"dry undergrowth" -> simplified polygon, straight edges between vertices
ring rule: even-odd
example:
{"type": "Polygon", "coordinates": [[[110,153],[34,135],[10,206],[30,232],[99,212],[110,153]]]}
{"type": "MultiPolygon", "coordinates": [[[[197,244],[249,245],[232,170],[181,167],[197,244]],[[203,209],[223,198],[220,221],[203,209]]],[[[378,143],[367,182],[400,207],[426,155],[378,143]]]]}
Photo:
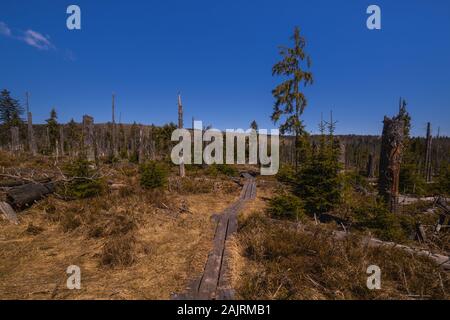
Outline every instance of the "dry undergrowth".
{"type": "Polygon", "coordinates": [[[232,245],[233,282],[238,298],[247,299],[412,299],[450,299],[450,275],[440,269],[428,259],[411,255],[397,249],[377,248],[368,248],[362,245],[357,237],[350,238],[344,241],[335,241],[327,230],[318,226],[313,234],[306,234],[281,221],[275,222],[260,213],[254,213],[242,222],[238,236],[232,245]],[[380,266],[382,274],[381,290],[369,290],[366,285],[367,277],[366,270],[369,265],[380,266]]]}
{"type": "Polygon", "coordinates": [[[191,193],[189,188],[195,188],[198,179],[188,177],[192,186],[179,192],[141,190],[139,186],[135,168],[126,165],[101,169],[109,174],[108,178],[126,185],[124,187],[95,198],[81,200],[65,201],[53,195],[19,214],[20,225],[16,226],[0,219],[0,299],[169,299],[172,292],[183,292],[187,283],[201,273],[209,251],[214,230],[210,217],[212,213],[223,209],[235,200],[239,193],[239,187],[225,182],[201,193],[191,193]],[[67,275],[66,270],[69,265],[78,265],[81,269],[81,290],[67,290],[66,285],[67,275]]]}

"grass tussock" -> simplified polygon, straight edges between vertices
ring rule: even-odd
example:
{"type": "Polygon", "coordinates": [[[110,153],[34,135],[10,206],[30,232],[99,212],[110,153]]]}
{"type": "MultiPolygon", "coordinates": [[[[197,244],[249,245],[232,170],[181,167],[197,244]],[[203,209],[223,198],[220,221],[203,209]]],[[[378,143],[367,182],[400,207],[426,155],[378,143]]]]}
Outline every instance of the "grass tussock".
{"type": "Polygon", "coordinates": [[[45,229],[40,226],[35,225],[31,222],[30,222],[27,227],[25,231],[27,234],[32,235],[37,235],[43,232],[44,230],[45,229]]]}
{"type": "Polygon", "coordinates": [[[343,241],[335,241],[326,230],[318,228],[313,233],[305,233],[294,228],[291,223],[272,220],[261,214],[254,214],[245,220],[240,229],[237,242],[238,249],[234,256],[238,267],[234,269],[235,276],[234,283],[239,298],[246,299],[405,299],[413,298],[442,299],[450,299],[450,275],[441,271],[434,263],[423,257],[412,256],[400,250],[384,248],[368,248],[361,244],[359,237],[353,237],[343,241]],[[381,269],[381,290],[369,290],[366,285],[367,277],[366,271],[369,265],[378,265],[381,269]]]}
{"type": "Polygon", "coordinates": [[[113,237],[108,238],[102,249],[101,256],[101,265],[109,267],[126,267],[130,266],[135,262],[136,258],[136,239],[133,233],[127,233],[111,236],[113,237]]]}

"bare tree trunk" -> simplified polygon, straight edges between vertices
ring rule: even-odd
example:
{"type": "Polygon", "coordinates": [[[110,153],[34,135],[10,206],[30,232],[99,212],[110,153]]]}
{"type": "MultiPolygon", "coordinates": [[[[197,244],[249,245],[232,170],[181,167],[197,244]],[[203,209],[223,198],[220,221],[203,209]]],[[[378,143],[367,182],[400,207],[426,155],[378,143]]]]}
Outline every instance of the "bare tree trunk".
{"type": "Polygon", "coordinates": [[[367,170],[367,177],[369,178],[373,178],[374,176],[374,166],[373,155],[371,152],[368,157],[367,170]]]}
{"type": "Polygon", "coordinates": [[[112,152],[115,158],[116,157],[118,156],[118,147],[117,130],[115,120],[115,95],[113,92],[112,97],[112,141],[112,152]]]}
{"type": "MultiPolygon", "coordinates": [[[[178,128],[183,128],[183,111],[180,93],[178,96],[178,128]]],[[[180,166],[180,177],[185,177],[184,154],[183,154],[181,159],[180,166]]]]}
{"type": "Polygon", "coordinates": [[[429,121],[427,124],[426,147],[425,162],[425,176],[426,182],[431,182],[432,173],[431,158],[432,137],[431,132],[431,125],[429,121]]]}
{"type": "Polygon", "coordinates": [[[399,176],[403,150],[404,136],[404,120],[399,116],[392,118],[385,117],[384,122],[381,145],[378,188],[379,194],[388,206],[391,212],[397,212],[398,208],[399,182],[399,176]]]}
{"type": "Polygon", "coordinates": [[[145,159],[144,150],[144,136],[143,127],[144,126],[140,125],[139,134],[139,153],[138,158],[139,164],[141,164],[143,163],[145,159]]]}
{"type": "Polygon", "coordinates": [[[59,127],[59,139],[60,155],[63,156],[64,156],[64,126],[62,123],[59,127]]]}
{"type": "Polygon", "coordinates": [[[20,147],[19,142],[19,128],[16,126],[14,126],[10,128],[11,134],[11,151],[14,152],[15,152],[19,151],[20,147]]]}
{"type": "Polygon", "coordinates": [[[59,143],[57,139],[55,141],[55,163],[57,163],[59,158],[59,152],[60,148],[59,147],[59,143]]]}
{"type": "Polygon", "coordinates": [[[93,117],[84,114],[83,119],[83,124],[82,128],[83,136],[83,146],[85,150],[88,161],[96,161],[95,141],[94,140],[94,130],[93,125],[94,121],[93,117]]]}
{"type": "Polygon", "coordinates": [[[48,125],[46,128],[46,148],[48,151],[49,153],[51,150],[50,137],[48,125]]]}
{"type": "Polygon", "coordinates": [[[29,94],[27,91],[26,95],[26,99],[27,117],[27,129],[28,143],[29,151],[33,154],[31,155],[36,155],[37,151],[35,139],[32,124],[32,114],[29,110],[29,94]]]}

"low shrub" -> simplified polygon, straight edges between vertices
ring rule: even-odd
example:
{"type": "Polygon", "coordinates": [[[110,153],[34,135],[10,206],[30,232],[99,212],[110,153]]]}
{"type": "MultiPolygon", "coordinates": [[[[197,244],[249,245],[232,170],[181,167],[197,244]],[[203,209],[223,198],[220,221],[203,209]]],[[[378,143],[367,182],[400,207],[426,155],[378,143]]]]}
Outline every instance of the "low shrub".
{"type": "Polygon", "coordinates": [[[360,229],[368,229],[374,233],[380,239],[388,241],[396,241],[400,242],[405,240],[409,237],[408,229],[410,232],[412,222],[409,222],[408,217],[403,215],[390,213],[384,203],[375,199],[367,199],[367,201],[360,204],[361,205],[353,209],[354,214],[353,219],[356,227],[360,229]]]}
{"type": "Polygon", "coordinates": [[[167,168],[164,164],[154,161],[150,161],[145,163],[140,166],[140,182],[141,186],[148,189],[152,189],[161,188],[165,186],[167,182],[168,172],[167,168]]]}
{"type": "Polygon", "coordinates": [[[270,215],[275,218],[282,218],[295,219],[297,220],[303,218],[304,214],[303,204],[299,198],[295,196],[290,194],[285,194],[287,195],[282,195],[276,196],[269,200],[269,204],[267,210],[270,215]]]}
{"type": "Polygon", "coordinates": [[[238,172],[236,168],[230,165],[226,164],[211,164],[213,165],[209,165],[206,171],[207,174],[214,177],[218,176],[220,174],[227,176],[237,176],[238,172]]]}
{"type": "Polygon", "coordinates": [[[92,165],[84,156],[80,156],[80,157],[69,163],[65,165],[64,169],[66,175],[70,180],[64,184],[64,194],[70,197],[79,198],[77,199],[87,198],[100,195],[104,189],[102,181],[96,177],[96,173],[92,165]]]}
{"type": "Polygon", "coordinates": [[[217,165],[216,165],[218,172],[224,175],[229,176],[237,176],[238,174],[238,172],[236,168],[230,165],[226,164],[219,164],[217,165]]]}
{"type": "Polygon", "coordinates": [[[277,180],[284,183],[290,183],[290,184],[295,182],[295,172],[293,167],[289,165],[282,165],[279,169],[279,170],[276,176],[277,180]]]}

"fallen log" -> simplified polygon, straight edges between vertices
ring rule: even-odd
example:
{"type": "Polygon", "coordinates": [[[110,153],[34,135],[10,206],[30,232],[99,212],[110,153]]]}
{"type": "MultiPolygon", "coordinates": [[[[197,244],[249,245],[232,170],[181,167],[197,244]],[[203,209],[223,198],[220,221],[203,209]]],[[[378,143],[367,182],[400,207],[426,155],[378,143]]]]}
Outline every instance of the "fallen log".
{"type": "Polygon", "coordinates": [[[18,186],[23,185],[27,183],[26,181],[18,180],[10,180],[6,181],[1,181],[0,184],[0,188],[9,188],[18,186]]]}
{"type": "Polygon", "coordinates": [[[33,204],[34,202],[39,200],[55,191],[54,184],[51,182],[43,184],[37,183],[31,183],[15,187],[8,190],[6,195],[8,203],[15,208],[20,210],[25,208],[33,204]]]}
{"type": "MultiPolygon", "coordinates": [[[[369,247],[377,247],[394,248],[402,250],[415,255],[426,257],[430,259],[438,266],[445,271],[450,271],[450,257],[445,255],[437,254],[427,250],[418,248],[411,247],[404,245],[398,244],[394,242],[383,241],[375,238],[369,237],[362,237],[361,242],[363,245],[367,245],[369,247]]],[[[293,227],[298,231],[303,232],[311,235],[315,233],[305,229],[305,226],[298,223],[279,220],[274,219],[270,219],[271,222],[279,224],[287,225],[293,227]]],[[[351,233],[340,231],[332,231],[331,235],[333,239],[338,240],[344,240],[351,235],[351,233]]]]}
{"type": "Polygon", "coordinates": [[[19,177],[20,176],[6,175],[2,174],[1,176],[5,176],[11,179],[0,181],[0,188],[6,189],[23,185],[31,183],[47,183],[51,181],[51,179],[49,178],[42,178],[35,180],[19,177]]]}
{"type": "MultiPolygon", "coordinates": [[[[411,247],[404,245],[399,244],[392,242],[383,241],[375,238],[367,237],[363,237],[362,240],[363,243],[370,247],[380,247],[393,248],[400,249],[409,253],[429,258],[430,259],[445,271],[450,271],[450,257],[444,255],[438,254],[433,253],[427,250],[416,248],[411,247]]],[[[338,231],[333,231],[332,233],[334,238],[337,240],[342,240],[349,236],[350,234],[346,232],[338,231]]]]}

